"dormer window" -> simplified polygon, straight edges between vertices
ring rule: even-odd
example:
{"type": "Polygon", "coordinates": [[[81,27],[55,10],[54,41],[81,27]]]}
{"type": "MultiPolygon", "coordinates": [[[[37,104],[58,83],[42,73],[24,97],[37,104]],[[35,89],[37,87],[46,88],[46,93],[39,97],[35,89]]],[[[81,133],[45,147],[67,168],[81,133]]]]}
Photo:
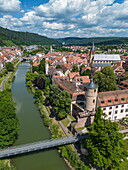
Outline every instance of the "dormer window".
{"type": "Polygon", "coordinates": [[[111,103],[111,100],[108,100],[109,103],[111,103]]]}
{"type": "Polygon", "coordinates": [[[119,99],[115,99],[115,102],[119,101],[117,100],[119,99]]]}
{"type": "Polygon", "coordinates": [[[101,101],[102,104],[104,104],[104,101],[101,101]]]}
{"type": "Polygon", "coordinates": [[[124,101],[124,98],[121,98],[122,101],[124,101]]]}

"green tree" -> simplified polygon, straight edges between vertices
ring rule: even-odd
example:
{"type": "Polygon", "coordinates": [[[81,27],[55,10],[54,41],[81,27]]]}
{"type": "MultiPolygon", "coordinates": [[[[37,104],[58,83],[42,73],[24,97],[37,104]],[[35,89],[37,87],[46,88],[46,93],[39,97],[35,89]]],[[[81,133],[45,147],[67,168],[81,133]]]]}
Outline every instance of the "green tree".
{"type": "Polygon", "coordinates": [[[70,94],[66,91],[61,91],[60,95],[59,96],[59,101],[57,106],[56,113],[57,113],[59,118],[62,119],[64,119],[66,117],[68,117],[66,116],[70,113],[71,103],[71,99],[70,94]]]}
{"type": "Polygon", "coordinates": [[[59,101],[59,93],[61,92],[57,85],[56,84],[52,84],[50,87],[49,95],[47,99],[49,104],[53,107],[54,107],[60,103],[58,103],[59,101]]]}
{"type": "Polygon", "coordinates": [[[9,161],[5,160],[0,160],[0,170],[15,170],[17,169],[13,167],[15,166],[10,165],[9,161]]]}
{"type": "Polygon", "coordinates": [[[12,63],[11,62],[7,62],[5,65],[5,66],[8,72],[9,71],[13,71],[14,69],[14,67],[12,63]]]}
{"type": "Polygon", "coordinates": [[[96,110],[96,115],[94,121],[90,127],[88,128],[89,132],[89,136],[87,140],[85,141],[84,142],[84,147],[88,150],[89,156],[88,155],[89,162],[93,165],[91,166],[96,166],[102,169],[115,168],[119,168],[120,165],[123,159],[124,161],[126,157],[126,154],[124,150],[123,139],[124,135],[120,133],[119,132],[118,125],[116,122],[112,122],[103,118],[102,119],[103,112],[100,107],[96,110]]]}
{"type": "Polygon", "coordinates": [[[56,68],[57,69],[62,69],[62,66],[61,65],[57,65],[56,68]]]}
{"type": "Polygon", "coordinates": [[[39,73],[44,74],[45,72],[45,59],[42,59],[39,66],[39,73]]]}
{"type": "Polygon", "coordinates": [[[27,81],[26,84],[26,86],[30,87],[31,89],[32,87],[32,82],[31,81],[27,81]]]}
{"type": "Polygon", "coordinates": [[[39,67],[37,66],[32,66],[32,72],[39,72],[39,67]]]}
{"type": "Polygon", "coordinates": [[[57,115],[58,118],[62,119],[66,117],[67,117],[68,113],[69,115],[71,105],[71,101],[70,94],[66,91],[61,91],[56,84],[54,84],[50,86],[49,97],[47,98],[49,103],[53,108],[53,109],[57,115]]]}
{"type": "Polygon", "coordinates": [[[8,91],[2,91],[4,92],[0,92],[0,148],[2,148],[12,145],[15,141],[17,137],[19,128],[19,123],[18,119],[16,115],[16,110],[14,106],[14,102],[12,100],[12,96],[10,92],[8,91]]]}
{"type": "Polygon", "coordinates": [[[31,73],[29,70],[26,74],[26,82],[29,81],[31,81],[33,84],[33,80],[34,81],[37,76],[38,78],[38,74],[34,73],[31,73]]]}
{"type": "Polygon", "coordinates": [[[87,69],[88,70],[83,71],[83,73],[81,73],[81,76],[87,76],[91,77],[91,70],[87,69]]]}
{"type": "Polygon", "coordinates": [[[100,91],[98,92],[112,91],[117,90],[116,80],[116,76],[115,76],[113,68],[110,66],[104,66],[106,67],[102,68],[100,72],[96,72],[94,75],[94,82],[99,86],[98,90],[100,91]]]}
{"type": "Polygon", "coordinates": [[[73,65],[72,72],[79,72],[78,65],[73,65]]]}
{"type": "Polygon", "coordinates": [[[41,98],[42,96],[42,91],[38,89],[36,90],[35,91],[35,97],[37,98],[41,98]]]}

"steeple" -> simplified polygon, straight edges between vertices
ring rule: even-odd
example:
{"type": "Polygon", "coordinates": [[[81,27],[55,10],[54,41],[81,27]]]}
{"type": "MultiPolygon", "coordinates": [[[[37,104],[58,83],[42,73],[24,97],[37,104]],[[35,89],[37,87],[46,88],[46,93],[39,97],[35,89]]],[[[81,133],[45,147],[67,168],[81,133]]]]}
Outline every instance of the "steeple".
{"type": "Polygon", "coordinates": [[[95,51],[94,40],[93,38],[92,49],[92,51],[95,51]]]}
{"type": "Polygon", "coordinates": [[[94,83],[93,78],[91,78],[91,82],[85,87],[88,89],[97,89],[99,87],[94,83]]]}
{"type": "Polygon", "coordinates": [[[54,52],[53,51],[52,44],[50,47],[50,53],[54,52]]]}
{"type": "Polygon", "coordinates": [[[89,63],[93,63],[92,62],[95,52],[94,40],[93,39],[92,47],[90,51],[90,54],[89,63]]]}

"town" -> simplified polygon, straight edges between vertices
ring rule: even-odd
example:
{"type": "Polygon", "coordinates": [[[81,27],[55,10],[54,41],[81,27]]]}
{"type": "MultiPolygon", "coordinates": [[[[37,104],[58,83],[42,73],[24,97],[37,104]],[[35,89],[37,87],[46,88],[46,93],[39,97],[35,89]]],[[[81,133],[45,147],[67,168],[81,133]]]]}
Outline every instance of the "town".
{"type": "MultiPolygon", "coordinates": [[[[39,106],[41,114],[43,117],[44,123],[51,131],[53,138],[68,136],[69,138],[71,134],[76,135],[88,134],[89,133],[88,129],[95,121],[98,109],[101,109],[102,114],[102,118],[111,122],[117,122],[120,133],[125,134],[125,138],[127,138],[128,128],[128,58],[127,49],[123,50],[121,49],[110,53],[110,49],[100,52],[101,49],[92,42],[92,46],[68,46],[58,47],[54,45],[42,47],[37,45],[26,46],[22,46],[22,48],[16,47],[1,47],[0,56],[0,74],[1,78],[0,85],[1,91],[8,88],[5,85],[9,77],[10,70],[13,74],[13,70],[21,63],[30,63],[31,68],[29,72],[26,73],[26,85],[31,89],[35,96],[35,103],[39,106]],[[60,47],[64,50],[59,51],[60,47]],[[10,66],[13,66],[12,71],[10,66]]],[[[79,151],[83,155],[88,156],[87,148],[82,147],[79,151]]],[[[78,165],[83,168],[82,162],[78,165]]],[[[12,83],[13,79],[12,77],[10,84],[12,83]]]]}

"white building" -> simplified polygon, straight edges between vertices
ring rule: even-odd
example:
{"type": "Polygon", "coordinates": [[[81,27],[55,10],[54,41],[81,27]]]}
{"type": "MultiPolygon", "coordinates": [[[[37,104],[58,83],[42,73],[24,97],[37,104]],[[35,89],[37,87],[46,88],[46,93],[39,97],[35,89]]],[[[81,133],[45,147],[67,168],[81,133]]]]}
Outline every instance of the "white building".
{"type": "Polygon", "coordinates": [[[113,121],[122,119],[124,117],[128,117],[128,90],[116,90],[116,91],[100,92],[98,95],[98,99],[97,103],[99,107],[100,106],[103,110],[104,115],[105,113],[105,118],[108,119],[112,120],[113,121]]]}

